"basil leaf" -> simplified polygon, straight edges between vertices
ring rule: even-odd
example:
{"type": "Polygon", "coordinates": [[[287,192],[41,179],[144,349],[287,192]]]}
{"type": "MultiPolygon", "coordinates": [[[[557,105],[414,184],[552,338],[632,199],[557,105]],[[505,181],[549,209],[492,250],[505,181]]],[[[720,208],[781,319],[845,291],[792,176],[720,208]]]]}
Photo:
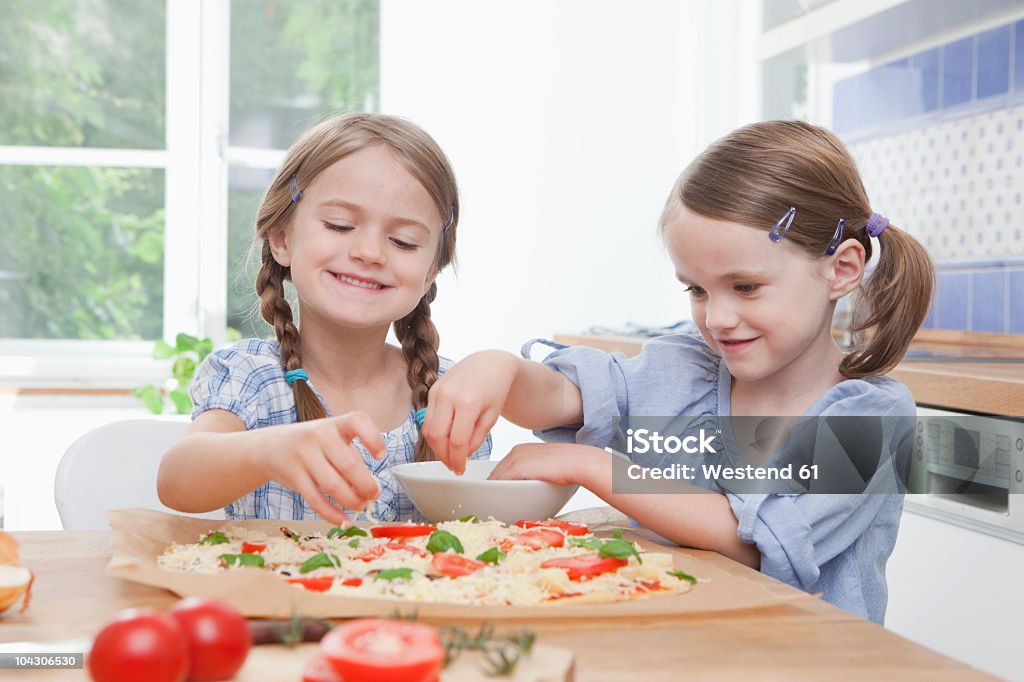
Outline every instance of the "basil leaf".
{"type": "Polygon", "coordinates": [[[492,547],[477,556],[477,560],[487,563],[489,563],[497,565],[501,559],[504,559],[507,555],[497,547],[492,547]]]}
{"type": "Polygon", "coordinates": [[[348,546],[352,548],[358,548],[360,543],[359,539],[353,539],[349,541],[348,546]]]}
{"type": "Polygon", "coordinates": [[[356,526],[351,526],[343,530],[339,527],[334,527],[330,529],[326,538],[331,539],[359,536],[365,537],[368,536],[366,531],[356,526]]]}
{"type": "Polygon", "coordinates": [[[223,532],[218,531],[210,533],[201,539],[199,544],[215,545],[229,543],[230,541],[226,535],[223,532]]]}
{"type": "Polygon", "coordinates": [[[303,574],[310,572],[318,568],[332,568],[340,566],[340,559],[336,556],[321,552],[311,557],[301,564],[298,571],[303,574]]]}
{"type": "Polygon", "coordinates": [[[244,566],[249,566],[263,568],[265,564],[263,557],[259,554],[251,553],[253,554],[224,554],[219,556],[225,566],[231,566],[235,565],[244,566]]]}
{"type": "Polygon", "coordinates": [[[595,537],[583,538],[570,536],[569,539],[570,544],[577,547],[581,547],[597,551],[601,549],[604,543],[600,538],[595,537]]]}
{"type": "Polygon", "coordinates": [[[432,533],[425,548],[432,553],[444,552],[449,550],[453,550],[457,553],[462,554],[464,550],[463,546],[458,538],[450,532],[443,530],[437,530],[432,533]]]}
{"type": "Polygon", "coordinates": [[[411,580],[413,570],[410,568],[393,568],[383,570],[375,576],[374,580],[384,580],[391,581],[397,579],[411,580]]]}
{"type": "Polygon", "coordinates": [[[632,543],[619,538],[615,538],[610,540],[605,541],[599,550],[599,555],[603,557],[609,558],[628,559],[629,556],[636,556],[641,564],[642,560],[632,543]]]}
{"type": "Polygon", "coordinates": [[[686,573],[680,570],[673,570],[665,572],[669,575],[689,582],[695,584],[697,583],[697,579],[693,576],[686,573]]]}
{"type": "Polygon", "coordinates": [[[469,515],[458,520],[461,522],[474,523],[478,523],[479,519],[477,515],[469,515]]]}

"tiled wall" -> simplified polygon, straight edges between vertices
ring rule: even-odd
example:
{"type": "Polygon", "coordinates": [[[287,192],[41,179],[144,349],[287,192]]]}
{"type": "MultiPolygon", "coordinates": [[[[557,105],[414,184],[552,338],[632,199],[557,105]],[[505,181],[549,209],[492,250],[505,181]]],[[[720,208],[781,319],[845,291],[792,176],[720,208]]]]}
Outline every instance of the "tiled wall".
{"type": "Polygon", "coordinates": [[[944,45],[836,83],[834,91],[834,128],[848,141],[860,167],[873,207],[923,242],[939,266],[939,285],[925,327],[960,330],[1024,333],[1024,20],[944,45]]]}

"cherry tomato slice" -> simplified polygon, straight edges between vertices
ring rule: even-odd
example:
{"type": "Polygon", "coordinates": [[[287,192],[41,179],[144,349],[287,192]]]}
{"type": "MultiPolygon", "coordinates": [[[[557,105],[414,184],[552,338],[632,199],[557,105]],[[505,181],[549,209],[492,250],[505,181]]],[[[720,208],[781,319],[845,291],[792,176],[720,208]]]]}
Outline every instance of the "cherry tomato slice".
{"type": "Polygon", "coordinates": [[[302,682],[346,682],[334,668],[322,653],[319,652],[308,660],[304,666],[303,673],[302,682]]]}
{"type": "Polygon", "coordinates": [[[321,640],[320,649],[322,654],[346,682],[430,682],[436,679],[443,663],[445,653],[437,630],[428,624],[401,620],[361,619],[334,628],[321,640]]]}
{"type": "Polygon", "coordinates": [[[311,577],[288,578],[287,582],[291,584],[298,584],[303,586],[306,590],[318,592],[323,592],[329,590],[332,586],[335,579],[331,576],[315,576],[311,577]]]}
{"type": "Polygon", "coordinates": [[[440,552],[434,554],[431,561],[432,568],[443,576],[452,577],[459,577],[471,574],[485,566],[484,562],[474,560],[452,552],[440,552]]]}
{"type": "Polygon", "coordinates": [[[266,543],[253,543],[243,542],[241,552],[244,554],[258,553],[262,553],[266,548],[266,543]]]}
{"type": "Polygon", "coordinates": [[[527,529],[539,527],[551,528],[560,530],[567,535],[574,536],[580,536],[588,534],[590,532],[587,526],[573,523],[549,519],[544,521],[528,520],[519,520],[515,525],[521,528],[527,529]]]}
{"type": "Polygon", "coordinates": [[[523,546],[533,550],[542,549],[549,547],[562,547],[565,543],[565,537],[561,532],[545,528],[532,528],[509,538],[501,543],[503,551],[506,546],[510,548],[514,546],[523,546]]]}
{"type": "Polygon", "coordinates": [[[572,580],[578,580],[591,577],[615,570],[628,564],[628,560],[612,557],[602,558],[596,553],[570,557],[566,557],[547,560],[540,564],[540,568],[558,568],[566,570],[568,577],[572,580]]]}
{"type": "Polygon", "coordinates": [[[437,530],[435,526],[423,524],[397,524],[393,525],[377,526],[370,529],[371,535],[375,538],[381,538],[398,539],[414,537],[427,536],[437,530]]]}

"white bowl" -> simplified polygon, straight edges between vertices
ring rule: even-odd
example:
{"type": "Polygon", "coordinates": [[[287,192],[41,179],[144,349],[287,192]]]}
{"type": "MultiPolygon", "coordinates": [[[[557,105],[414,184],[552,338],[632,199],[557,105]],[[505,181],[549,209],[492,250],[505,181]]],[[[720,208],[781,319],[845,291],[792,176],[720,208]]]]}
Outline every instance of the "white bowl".
{"type": "Polygon", "coordinates": [[[458,477],[439,461],[409,463],[393,466],[390,470],[421,514],[431,522],[454,520],[474,515],[483,520],[492,517],[506,523],[514,523],[519,520],[546,519],[555,516],[578,489],[578,485],[562,486],[536,480],[486,480],[498,461],[473,460],[466,462],[466,472],[458,477]]]}

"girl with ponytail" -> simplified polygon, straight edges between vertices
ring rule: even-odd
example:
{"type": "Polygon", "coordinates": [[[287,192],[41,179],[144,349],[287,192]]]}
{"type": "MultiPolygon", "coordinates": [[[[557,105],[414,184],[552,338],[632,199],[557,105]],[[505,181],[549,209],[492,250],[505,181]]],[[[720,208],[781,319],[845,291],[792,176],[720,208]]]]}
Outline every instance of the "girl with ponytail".
{"type": "MultiPolygon", "coordinates": [[[[635,359],[582,347],[561,347],[540,363],[498,351],[485,351],[466,358],[433,388],[424,435],[442,460],[457,472],[500,415],[555,443],[516,446],[492,473],[492,478],[533,479],[583,486],[660,535],[684,545],[714,550],[879,623],[886,608],[885,563],[894,546],[902,507],[899,456],[912,434],[916,406],[906,386],[884,375],[899,362],[928,311],[934,268],[923,246],[871,206],[851,155],[828,130],[798,121],[766,121],[735,130],[698,155],[679,177],[664,208],[660,228],[678,279],[686,289],[699,335],[671,335],[649,341],[635,359]],[[612,444],[629,454],[623,425],[631,418],[654,418],[660,422],[721,424],[725,416],[773,417],[755,420],[757,427],[787,416],[812,425],[810,453],[840,442],[847,459],[836,457],[826,479],[834,482],[840,470],[845,484],[826,491],[813,482],[793,488],[750,488],[707,473],[705,452],[671,460],[689,465],[694,477],[667,489],[632,481],[637,472],[603,449],[612,444]],[[846,352],[832,338],[832,316],[838,300],[857,292],[853,316],[857,344],[846,352]],[[865,262],[877,253],[877,263],[865,281],[865,262]],[[472,438],[461,425],[476,424],[472,438]]],[[[751,428],[757,450],[767,443],[751,428]]],[[[729,454],[728,433],[718,451],[729,454]]],[[[743,450],[738,435],[731,447],[743,450]]]]}
{"type": "MultiPolygon", "coordinates": [[[[228,518],[322,518],[340,524],[375,500],[376,516],[387,521],[415,519],[418,515],[387,469],[394,464],[435,459],[419,432],[430,388],[451,363],[438,357],[439,336],[430,317],[438,273],[454,261],[459,211],[458,189],[448,160],[431,136],[407,120],[384,115],[352,114],[329,119],[306,132],[289,150],[258,210],[255,233],[262,259],[256,283],[262,317],[274,328],[276,340],[249,339],[209,355],[197,372],[191,391],[195,407],[191,427],[164,456],[157,485],[163,503],[184,512],[202,512],[224,507],[228,518]],[[290,304],[285,283],[294,287],[297,310],[290,304]],[[392,327],[401,349],[385,342],[392,327]]],[[[488,435],[472,456],[487,459],[491,447],[488,435]]]]}

